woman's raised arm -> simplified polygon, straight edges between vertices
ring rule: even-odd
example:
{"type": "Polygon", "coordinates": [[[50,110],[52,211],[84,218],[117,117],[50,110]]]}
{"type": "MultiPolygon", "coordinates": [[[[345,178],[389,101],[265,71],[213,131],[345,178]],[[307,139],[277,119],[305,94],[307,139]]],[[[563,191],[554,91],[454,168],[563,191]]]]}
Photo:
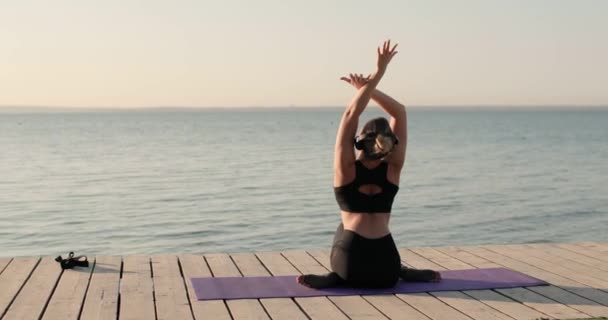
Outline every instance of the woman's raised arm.
{"type": "MultiPolygon", "coordinates": [[[[399,140],[399,143],[388,157],[387,161],[399,168],[402,168],[404,164],[407,144],[407,115],[405,106],[388,95],[377,89],[376,89],[371,92],[371,99],[375,101],[381,108],[391,116],[390,125],[393,132],[399,140]]],[[[361,75],[357,75],[354,77],[351,74],[351,78],[343,77],[340,79],[352,85],[359,90],[372,76],[364,77],[361,75]],[[353,78],[358,80],[353,82],[353,78]]]]}
{"type": "MultiPolygon", "coordinates": [[[[354,166],[355,160],[354,143],[359,117],[364,110],[372,96],[373,92],[386,71],[388,65],[392,58],[397,52],[395,50],[397,45],[390,47],[390,40],[384,42],[383,46],[377,49],[378,56],[376,72],[368,79],[361,86],[343,114],[339,127],[336,139],[334,154],[334,186],[339,186],[345,184],[351,174],[354,175],[354,166]]],[[[359,76],[351,74],[349,79],[354,82],[363,81],[359,76]]]]}

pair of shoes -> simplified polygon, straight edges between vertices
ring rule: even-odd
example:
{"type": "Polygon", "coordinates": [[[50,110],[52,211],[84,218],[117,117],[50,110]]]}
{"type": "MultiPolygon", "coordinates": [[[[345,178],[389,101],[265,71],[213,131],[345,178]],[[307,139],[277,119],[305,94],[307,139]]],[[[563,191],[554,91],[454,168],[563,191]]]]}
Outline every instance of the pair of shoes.
{"type": "Polygon", "coordinates": [[[61,256],[55,257],[55,261],[59,262],[62,269],[71,269],[75,267],[76,266],[84,267],[88,267],[89,265],[88,260],[86,256],[80,256],[74,257],[74,252],[70,252],[68,258],[64,260],[61,256]],[[80,260],[80,259],[84,257],[84,260],[80,260]]]}

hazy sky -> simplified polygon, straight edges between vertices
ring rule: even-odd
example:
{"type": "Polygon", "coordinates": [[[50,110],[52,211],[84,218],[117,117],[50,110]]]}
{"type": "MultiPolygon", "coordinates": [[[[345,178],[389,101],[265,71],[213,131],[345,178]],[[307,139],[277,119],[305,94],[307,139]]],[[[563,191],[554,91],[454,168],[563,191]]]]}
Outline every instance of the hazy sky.
{"type": "Polygon", "coordinates": [[[399,42],[399,51],[379,87],[410,105],[531,105],[547,104],[568,105],[608,105],[608,1],[514,0],[405,1],[303,0],[194,0],[190,1],[118,0],[91,1],[87,0],[0,0],[0,105],[127,107],[150,106],[337,106],[347,104],[354,91],[337,79],[347,72],[370,73],[375,67],[375,48],[387,37],[399,42]]]}

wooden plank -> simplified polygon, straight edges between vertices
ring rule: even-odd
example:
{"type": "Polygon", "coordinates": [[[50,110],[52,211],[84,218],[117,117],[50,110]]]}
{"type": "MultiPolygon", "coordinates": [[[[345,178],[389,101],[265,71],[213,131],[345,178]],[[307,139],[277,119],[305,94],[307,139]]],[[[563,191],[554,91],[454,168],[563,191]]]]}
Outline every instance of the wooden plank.
{"type": "Polygon", "coordinates": [[[218,253],[216,254],[208,254],[204,255],[205,260],[211,271],[214,277],[233,277],[242,276],[242,275],[236,266],[227,254],[218,253]]]}
{"type": "Polygon", "coordinates": [[[253,253],[236,253],[230,255],[233,261],[236,265],[242,275],[246,277],[263,276],[268,276],[272,275],[269,272],[253,253]]]}
{"type": "Polygon", "coordinates": [[[466,291],[466,295],[470,296],[513,318],[518,320],[539,319],[552,319],[555,318],[534,309],[520,302],[514,300],[505,295],[499,293],[493,290],[470,290],[466,291]]]}
{"type": "Polygon", "coordinates": [[[529,306],[559,319],[587,318],[589,316],[572,308],[568,305],[561,304],[552,299],[549,298],[534,291],[528,290],[523,290],[520,288],[512,288],[510,289],[498,289],[497,291],[521,302],[529,306]]]}
{"type": "MultiPolygon", "coordinates": [[[[258,299],[242,299],[240,300],[227,300],[226,302],[231,314],[234,319],[270,319],[258,299]]],[[[238,269],[231,259],[227,254],[209,254],[204,257],[214,277],[229,277],[242,276],[238,269]]]]}
{"type": "Polygon", "coordinates": [[[82,320],[109,320],[117,318],[117,312],[119,293],[119,286],[121,266],[121,258],[117,256],[100,256],[95,258],[95,265],[85,299],[80,318],[82,320]]]}
{"type": "Polygon", "coordinates": [[[590,287],[604,289],[608,289],[608,273],[593,267],[565,258],[558,254],[548,254],[546,247],[533,247],[522,245],[510,245],[508,246],[485,246],[487,249],[507,255],[517,260],[528,263],[547,271],[586,285],[590,287]]]}
{"type": "Polygon", "coordinates": [[[77,320],[80,314],[81,307],[82,307],[95,263],[94,258],[89,261],[89,268],[77,267],[73,269],[64,270],[59,282],[43,316],[43,320],[77,320]]]}
{"type": "Polygon", "coordinates": [[[544,248],[532,248],[522,245],[509,245],[507,246],[483,246],[486,248],[502,254],[507,254],[514,258],[545,270],[587,285],[596,288],[608,288],[608,274],[602,271],[558,256],[546,254],[544,248]]]}
{"type": "MultiPolygon", "coordinates": [[[[388,319],[385,315],[376,309],[371,303],[360,296],[331,296],[333,297],[328,297],[339,309],[351,319],[388,319]]],[[[330,269],[331,271],[329,254],[327,250],[318,250],[309,252],[311,257],[318,261],[320,265],[322,265],[324,269],[318,269],[314,271],[323,271],[321,273],[327,273],[330,269]]],[[[312,261],[310,261],[306,264],[312,265],[312,261]]]]}
{"type": "Polygon", "coordinates": [[[455,258],[472,266],[476,268],[494,268],[501,267],[503,266],[485,259],[453,246],[436,247],[435,249],[438,251],[447,255],[455,258]]]}
{"type": "Polygon", "coordinates": [[[584,241],[586,242],[582,242],[572,243],[572,244],[577,246],[594,250],[602,254],[608,254],[608,243],[604,242],[596,242],[584,241]]]}
{"type": "Polygon", "coordinates": [[[591,316],[608,316],[608,307],[602,305],[555,286],[544,286],[542,287],[530,287],[529,289],[558,302],[569,306],[591,316]]]}
{"type": "MultiPolygon", "coordinates": [[[[567,305],[561,304],[549,298],[560,298],[553,296],[545,297],[537,292],[530,290],[535,287],[526,288],[498,289],[496,291],[508,296],[513,299],[525,304],[541,312],[556,318],[575,318],[588,317],[585,314],[567,305]]],[[[536,275],[530,273],[528,268],[523,268],[527,270],[522,270],[522,265],[503,255],[498,254],[480,247],[459,247],[464,250],[493,262],[504,266],[530,275],[536,277],[536,275]]]]}
{"type": "MultiPolygon", "coordinates": [[[[295,300],[312,320],[321,319],[329,319],[344,320],[348,319],[341,310],[326,297],[303,297],[294,299],[295,300]]],[[[296,274],[309,274],[326,273],[328,270],[321,266],[320,264],[304,251],[288,251],[281,253],[288,263],[294,266],[296,274]]]]}
{"type": "Polygon", "coordinates": [[[306,313],[310,319],[317,320],[323,320],[327,319],[336,320],[342,320],[349,319],[338,308],[338,307],[331,302],[327,297],[304,297],[300,298],[295,299],[300,306],[306,313]]]}
{"type": "MultiPolygon", "coordinates": [[[[477,300],[473,297],[466,294],[469,291],[441,291],[439,292],[431,292],[430,294],[455,309],[473,319],[492,319],[509,320],[513,318],[489,305],[477,300]]],[[[432,248],[412,248],[411,251],[449,270],[470,269],[475,267],[432,248]]]]}
{"type": "Polygon", "coordinates": [[[146,256],[136,255],[134,256],[126,256],[123,260],[123,267],[122,278],[120,282],[120,304],[119,317],[121,320],[132,319],[155,319],[156,316],[155,311],[152,274],[150,264],[150,257],[146,256]]]}
{"type": "Polygon", "coordinates": [[[459,260],[444,254],[432,248],[410,248],[409,250],[428,260],[449,270],[454,270],[471,269],[472,266],[459,260]]]}
{"type": "Polygon", "coordinates": [[[360,296],[333,296],[328,298],[339,308],[351,319],[388,319],[387,317],[375,308],[367,301],[360,296]]]}
{"type": "MultiPolygon", "coordinates": [[[[441,301],[434,296],[427,293],[418,293],[414,294],[398,294],[397,297],[398,297],[426,315],[432,319],[440,320],[449,319],[462,319],[472,319],[459,311],[441,301]]],[[[438,271],[447,270],[446,268],[408,249],[402,248],[397,250],[399,250],[400,256],[404,263],[410,267],[420,269],[430,269],[438,271]]]]}
{"type": "MultiPolygon", "coordinates": [[[[508,297],[500,294],[492,290],[469,290],[463,292],[467,295],[470,296],[515,319],[522,320],[544,318],[554,318],[508,297]]],[[[477,268],[484,268],[503,267],[500,265],[462,250],[456,247],[441,247],[436,249],[436,250],[450,256],[458,259],[477,268]]]]}
{"type": "Polygon", "coordinates": [[[182,278],[180,267],[178,261],[177,256],[173,255],[154,255],[150,257],[151,268],[152,278],[161,277],[175,277],[182,278]]]}
{"type": "Polygon", "coordinates": [[[407,263],[411,268],[422,269],[430,269],[438,271],[448,270],[442,266],[435,263],[418,254],[413,252],[408,249],[399,249],[399,253],[403,260],[404,256],[408,263],[407,263]]]}
{"type": "Polygon", "coordinates": [[[182,268],[183,274],[186,280],[186,284],[193,314],[195,319],[206,319],[229,320],[231,319],[230,314],[226,305],[223,300],[198,301],[190,279],[197,277],[210,277],[212,276],[211,272],[207,266],[202,255],[181,255],[178,257],[182,268]]]}
{"type": "Polygon", "coordinates": [[[6,257],[4,258],[0,258],[0,275],[3,272],[6,267],[10,262],[13,259],[11,258],[6,257]]]}
{"type": "MultiPolygon", "coordinates": [[[[530,290],[534,291],[561,303],[565,304],[577,310],[593,316],[600,316],[608,314],[608,307],[599,304],[593,301],[584,298],[558,287],[552,286],[544,287],[530,287],[530,290]]],[[[537,249],[516,245],[504,246],[503,248],[489,247],[489,249],[519,260],[524,259],[525,262],[532,263],[537,267],[545,270],[572,278],[569,274],[577,271],[570,271],[558,265],[568,263],[567,259],[564,263],[561,258],[550,259],[554,262],[549,262],[536,258],[535,255],[542,255],[543,249],[537,249]],[[561,274],[558,270],[564,270],[565,274],[561,274]]]]}
{"type": "Polygon", "coordinates": [[[278,276],[295,275],[299,274],[298,270],[292,265],[282,256],[280,252],[260,252],[255,254],[263,264],[273,275],[278,276]]]}
{"type": "Polygon", "coordinates": [[[294,267],[296,274],[324,274],[330,271],[318,261],[311,256],[310,254],[303,250],[290,250],[281,252],[281,255],[286,259],[288,263],[294,267]]]}
{"type": "Polygon", "coordinates": [[[184,279],[181,274],[177,257],[173,255],[151,256],[155,304],[156,308],[157,320],[186,319],[193,319],[187,294],[184,279]]]}
{"type": "Polygon", "coordinates": [[[454,308],[465,314],[473,319],[477,319],[482,320],[486,319],[507,320],[512,320],[513,318],[499,310],[495,309],[489,305],[477,300],[473,297],[468,295],[461,291],[442,291],[440,292],[432,292],[431,294],[454,308]]]}
{"type": "MultiPolygon", "coordinates": [[[[449,314],[453,314],[457,317],[462,317],[463,314],[449,306],[446,305],[435,297],[426,293],[418,293],[420,294],[398,295],[398,297],[405,301],[410,303],[414,307],[433,319],[450,319],[449,314]]],[[[447,270],[446,268],[408,249],[402,248],[398,250],[403,263],[409,267],[420,269],[430,269],[438,271],[447,270]]]]}
{"type": "Polygon", "coordinates": [[[310,256],[320,264],[327,270],[331,270],[330,259],[330,251],[326,249],[324,250],[311,250],[307,251],[310,256]]]}
{"type": "Polygon", "coordinates": [[[272,319],[308,319],[308,318],[303,311],[299,309],[298,305],[290,298],[267,298],[263,299],[260,299],[260,301],[272,319]]]}
{"type": "Polygon", "coordinates": [[[552,244],[528,244],[525,246],[533,248],[542,249],[542,256],[538,256],[541,258],[546,255],[551,255],[566,258],[571,261],[575,262],[575,264],[583,264],[590,267],[601,270],[605,272],[608,271],[608,264],[606,263],[592,258],[575,252],[573,251],[567,250],[552,244]]]}
{"type": "Polygon", "coordinates": [[[443,302],[435,297],[425,293],[413,293],[411,294],[398,294],[397,297],[406,302],[413,307],[423,313],[428,317],[435,320],[470,320],[471,318],[443,302]]]}
{"type": "Polygon", "coordinates": [[[589,257],[608,264],[608,252],[606,252],[592,248],[590,248],[574,245],[576,244],[557,244],[557,246],[589,257]]]}
{"type": "Polygon", "coordinates": [[[408,249],[401,248],[398,249],[402,262],[409,267],[420,269],[444,270],[446,270],[445,268],[429,260],[422,257],[418,254],[408,249]]]}
{"type": "MultiPolygon", "coordinates": [[[[289,298],[284,298],[266,299],[259,299],[269,315],[273,319],[308,319],[307,317],[294,301],[289,298]]],[[[272,276],[253,253],[242,253],[240,254],[232,254],[231,257],[243,275],[244,276],[272,276]]]]}
{"type": "Polygon", "coordinates": [[[34,270],[31,276],[7,311],[3,318],[4,320],[21,319],[38,319],[42,314],[53,292],[62,272],[60,265],[51,257],[43,257],[38,265],[34,270]]]}
{"type": "Polygon", "coordinates": [[[0,318],[3,316],[30,276],[33,270],[41,259],[30,257],[28,258],[15,258],[6,266],[4,271],[0,275],[0,318]]]}
{"type": "Polygon", "coordinates": [[[525,261],[520,261],[480,247],[463,247],[463,249],[475,254],[488,258],[500,263],[501,265],[546,281],[554,285],[588,299],[604,305],[608,305],[608,293],[597,289],[595,289],[572,280],[547,271],[526,263],[525,261]]]}
{"type": "Polygon", "coordinates": [[[390,319],[395,320],[399,319],[404,320],[426,320],[431,319],[425,315],[394,295],[366,295],[362,297],[390,319]]]}
{"type": "Polygon", "coordinates": [[[542,266],[549,266],[549,269],[543,268],[548,271],[554,272],[565,277],[579,282],[582,278],[586,279],[585,284],[590,285],[596,288],[603,288],[608,289],[608,272],[600,269],[602,263],[598,262],[596,266],[592,266],[579,262],[575,257],[568,258],[568,256],[558,253],[550,253],[551,245],[547,245],[531,247],[526,245],[513,245],[506,248],[512,250],[521,255],[529,255],[533,259],[528,261],[532,263],[542,260],[542,266]],[[576,279],[571,277],[576,274],[576,279]]]}

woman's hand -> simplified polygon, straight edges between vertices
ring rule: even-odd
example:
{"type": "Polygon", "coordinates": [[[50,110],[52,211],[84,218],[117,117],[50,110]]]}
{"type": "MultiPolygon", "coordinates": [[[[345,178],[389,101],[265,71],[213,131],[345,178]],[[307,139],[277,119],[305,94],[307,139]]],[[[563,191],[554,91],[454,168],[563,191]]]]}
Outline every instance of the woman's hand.
{"type": "Polygon", "coordinates": [[[390,40],[386,40],[383,45],[382,48],[378,47],[377,49],[378,57],[377,62],[377,66],[378,70],[383,71],[385,71],[388,65],[391,60],[397,53],[395,50],[398,44],[395,44],[391,49],[390,44],[390,40]]]}
{"type": "Polygon", "coordinates": [[[361,74],[349,74],[349,77],[341,77],[340,79],[350,84],[357,89],[359,89],[369,82],[372,81],[374,88],[382,77],[388,65],[391,60],[397,53],[396,49],[397,43],[391,48],[390,40],[386,40],[383,44],[382,48],[378,47],[377,51],[378,55],[377,67],[378,69],[373,75],[369,75],[365,77],[361,74]]]}
{"type": "Polygon", "coordinates": [[[365,85],[370,79],[371,75],[366,76],[365,78],[362,74],[351,74],[353,73],[349,74],[349,77],[341,77],[340,80],[342,80],[348,83],[357,89],[359,89],[365,85]]]}

